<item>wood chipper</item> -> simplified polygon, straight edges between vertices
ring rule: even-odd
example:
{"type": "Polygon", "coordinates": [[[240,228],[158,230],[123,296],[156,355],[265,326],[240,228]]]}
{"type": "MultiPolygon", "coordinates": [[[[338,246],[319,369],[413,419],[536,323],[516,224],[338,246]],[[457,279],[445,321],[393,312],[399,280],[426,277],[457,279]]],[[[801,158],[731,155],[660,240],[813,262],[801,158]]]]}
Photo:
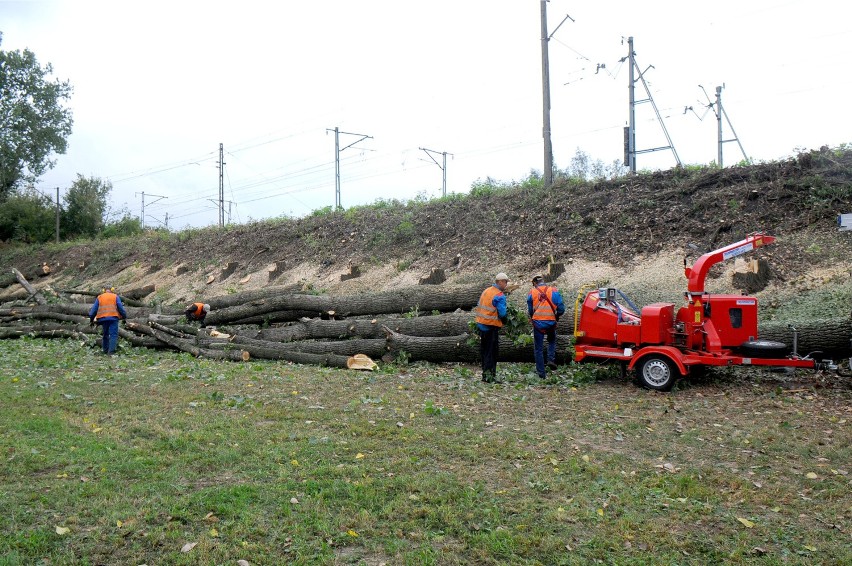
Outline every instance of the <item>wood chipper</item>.
{"type": "Polygon", "coordinates": [[[813,368],[819,367],[815,359],[796,354],[796,334],[794,328],[792,353],[784,343],[759,339],[758,333],[757,298],[752,296],[708,293],[704,287],[709,269],[715,264],[738,256],[776,241],[774,237],[761,233],[753,233],[740,241],[704,254],[689,268],[684,258],[685,274],[688,282],[684,305],[676,309],[673,303],[654,303],[639,309],[619,289],[608,287],[579,291],[574,311],[575,361],[597,359],[621,362],[623,368],[635,371],[640,383],[649,388],[662,391],[670,390],[676,379],[709,366],[754,365],[759,366],[813,368]]]}

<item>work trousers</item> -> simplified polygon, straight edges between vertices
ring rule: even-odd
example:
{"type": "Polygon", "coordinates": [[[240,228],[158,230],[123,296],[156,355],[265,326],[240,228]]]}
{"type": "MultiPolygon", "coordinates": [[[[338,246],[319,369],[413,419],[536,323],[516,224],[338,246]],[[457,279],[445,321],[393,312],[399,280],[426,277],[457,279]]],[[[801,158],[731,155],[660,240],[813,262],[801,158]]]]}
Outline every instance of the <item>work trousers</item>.
{"type": "Polygon", "coordinates": [[[537,374],[544,379],[546,375],[545,363],[549,362],[555,362],[556,354],[556,329],[554,325],[548,328],[539,329],[534,326],[533,330],[534,348],[534,354],[537,374]],[[545,359],[544,342],[546,336],[547,340],[547,354],[545,359]]]}
{"type": "Polygon", "coordinates": [[[108,354],[112,354],[116,351],[118,338],[119,319],[115,319],[113,320],[101,320],[97,323],[102,326],[103,333],[102,340],[102,348],[104,353],[108,354]]]}
{"type": "Polygon", "coordinates": [[[483,379],[496,379],[496,369],[499,352],[499,327],[491,327],[490,325],[488,330],[479,329],[481,340],[482,375],[483,379]]]}

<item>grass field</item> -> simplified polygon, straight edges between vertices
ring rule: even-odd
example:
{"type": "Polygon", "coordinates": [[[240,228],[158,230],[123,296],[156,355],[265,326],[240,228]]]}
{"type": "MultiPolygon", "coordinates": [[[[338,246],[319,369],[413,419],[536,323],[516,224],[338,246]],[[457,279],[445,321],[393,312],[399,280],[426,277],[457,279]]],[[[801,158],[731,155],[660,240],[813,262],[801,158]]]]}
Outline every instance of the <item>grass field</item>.
{"type": "Polygon", "coordinates": [[[579,384],[591,372],[564,368],[544,385],[528,377],[528,366],[501,366],[505,384],[481,384],[473,366],[392,365],[370,374],[269,362],[225,363],[194,359],[183,354],[126,349],[110,359],[71,340],[0,341],[0,564],[236,564],[239,559],[252,564],[852,564],[852,388],[847,380],[815,375],[721,373],[681,385],[669,395],[643,390],[615,376],[579,384]]]}

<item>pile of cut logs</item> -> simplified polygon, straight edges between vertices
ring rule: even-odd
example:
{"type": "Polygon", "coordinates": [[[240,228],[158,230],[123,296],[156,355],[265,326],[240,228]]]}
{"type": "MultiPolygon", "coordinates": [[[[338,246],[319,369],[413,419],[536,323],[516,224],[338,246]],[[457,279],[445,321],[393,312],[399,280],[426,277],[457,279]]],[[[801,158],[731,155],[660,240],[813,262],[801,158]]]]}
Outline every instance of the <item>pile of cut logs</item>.
{"type": "MultiPolygon", "coordinates": [[[[185,305],[148,305],[141,299],[154,291],[153,287],[119,292],[129,316],[119,330],[120,337],[136,347],[171,348],[200,357],[229,360],[270,359],[343,368],[367,369],[371,364],[355,363],[366,355],[369,359],[476,363],[480,356],[477,341],[471,339],[472,311],[488,281],[462,286],[421,286],[356,295],[317,295],[304,293],[298,286],[281,286],[205,299],[212,306],[203,329],[186,321],[182,313],[185,305]]],[[[26,336],[49,337],[73,337],[94,343],[101,329],[89,327],[88,312],[97,292],[69,289],[61,290],[35,289],[17,269],[11,270],[28,295],[0,305],[0,339],[26,336]]],[[[799,353],[817,350],[848,355],[852,325],[849,317],[831,321],[811,321],[797,324],[799,353]]],[[[533,362],[532,345],[518,346],[507,337],[500,336],[500,361],[533,362]]],[[[567,311],[558,324],[558,360],[565,360],[573,327],[573,312],[566,293],[567,311]]],[[[786,324],[762,326],[761,338],[789,343],[790,333],[786,324]]]]}

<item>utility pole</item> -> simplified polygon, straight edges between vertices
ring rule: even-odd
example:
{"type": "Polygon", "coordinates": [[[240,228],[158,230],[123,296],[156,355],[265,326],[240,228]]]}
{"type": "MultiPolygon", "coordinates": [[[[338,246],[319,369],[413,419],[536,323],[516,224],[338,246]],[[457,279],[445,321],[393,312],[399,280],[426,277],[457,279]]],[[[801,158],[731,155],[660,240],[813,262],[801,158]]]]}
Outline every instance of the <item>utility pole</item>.
{"type": "Polygon", "coordinates": [[[625,133],[625,142],[626,150],[625,163],[634,174],[636,170],[636,154],[652,152],[670,149],[678,166],[683,165],[677,153],[644,77],[645,72],[654,67],[650,65],[644,71],[640,71],[635,56],[633,45],[633,38],[631,35],[628,39],[628,55],[620,60],[622,61],[629,60],[629,124],[625,133]],[[635,105],[646,102],[650,102],[667,141],[669,145],[649,149],[637,150],[635,143],[635,105]],[[634,70],[638,71],[638,78],[642,83],[648,98],[640,100],[635,100],[635,86],[636,80],[634,70]]]}
{"type": "Polygon", "coordinates": [[[553,181],[553,161],[550,116],[550,106],[549,63],[548,43],[549,39],[547,28],[547,17],[546,6],[547,0],[540,0],[541,12],[542,76],[543,108],[543,130],[544,152],[544,163],[543,178],[545,188],[551,188],[553,181]]]}
{"type": "Polygon", "coordinates": [[[545,188],[551,187],[553,183],[553,155],[551,133],[550,111],[551,107],[550,94],[549,65],[549,54],[548,47],[549,41],[566,20],[575,21],[568,14],[554,30],[553,34],[548,34],[546,4],[547,0],[540,0],[541,18],[542,67],[543,118],[544,162],[543,180],[545,188]]]}
{"type": "Polygon", "coordinates": [[[625,133],[626,141],[626,152],[625,163],[631,172],[636,173],[635,152],[635,87],[634,68],[635,64],[634,59],[633,38],[631,35],[628,39],[629,77],[629,113],[628,128],[625,133]]]}
{"type": "Polygon", "coordinates": [[[335,135],[335,201],[334,210],[338,210],[342,208],[341,200],[340,181],[340,153],[346,149],[355,145],[365,139],[373,139],[372,137],[364,134],[353,133],[340,131],[338,127],[333,128],[335,129],[326,129],[327,132],[334,131],[335,135]],[[359,136],[359,139],[340,149],[339,140],[339,134],[359,136]]]}
{"type": "Polygon", "coordinates": [[[223,144],[220,142],[219,151],[219,160],[218,164],[219,174],[219,227],[224,228],[224,177],[223,144]]]}
{"type": "Polygon", "coordinates": [[[715,112],[717,119],[717,132],[718,160],[719,168],[723,168],[723,143],[732,141],[736,141],[740,149],[744,159],[748,162],[748,158],[722,105],[721,93],[724,86],[717,86],[715,91],[716,93],[716,105],[715,112]],[[728,140],[723,140],[722,123],[723,114],[734,137],[728,140]]]}
{"type": "Polygon", "coordinates": [[[419,147],[419,149],[425,152],[436,165],[441,169],[443,173],[442,192],[442,196],[446,198],[446,158],[448,154],[446,151],[442,152],[439,152],[422,147],[419,147]],[[443,159],[442,164],[439,164],[437,160],[433,157],[432,153],[440,155],[444,158],[443,159]]]}
{"type": "MultiPolygon", "coordinates": [[[[145,197],[146,193],[144,191],[140,193],[134,193],[134,196],[140,194],[141,194],[141,219],[140,217],[143,231],[145,228],[145,197]]],[[[153,195],[148,194],[149,197],[156,197],[156,200],[150,202],[150,205],[160,200],[168,198],[167,196],[153,195]]]]}
{"type": "Polygon", "coordinates": [[[56,210],[55,227],[55,231],[56,243],[58,244],[60,240],[60,214],[59,191],[59,187],[56,187],[56,210]]]}
{"type": "Polygon", "coordinates": [[[718,157],[717,162],[720,169],[723,168],[723,145],[722,122],[722,115],[721,86],[716,86],[716,106],[717,128],[717,153],[718,157]]]}

